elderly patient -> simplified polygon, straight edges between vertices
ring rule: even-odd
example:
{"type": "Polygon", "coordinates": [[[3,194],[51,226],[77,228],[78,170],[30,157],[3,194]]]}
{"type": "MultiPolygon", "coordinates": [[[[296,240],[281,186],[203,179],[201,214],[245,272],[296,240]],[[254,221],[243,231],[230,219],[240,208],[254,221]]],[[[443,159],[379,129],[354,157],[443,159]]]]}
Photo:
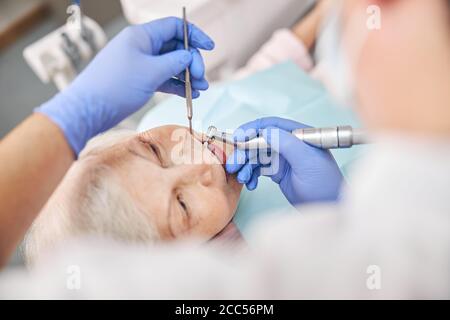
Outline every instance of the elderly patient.
{"type": "Polygon", "coordinates": [[[109,237],[119,241],[139,243],[152,243],[182,238],[199,239],[204,241],[210,239],[220,232],[231,220],[236,210],[241,188],[234,177],[226,174],[223,165],[226,155],[232,151],[229,146],[215,144],[207,145],[203,136],[199,134],[190,135],[188,129],[178,126],[163,126],[138,134],[131,132],[110,132],[91,141],[71,168],[36,220],[27,235],[24,247],[27,262],[32,263],[38,256],[66,239],[91,234],[109,237]]]}

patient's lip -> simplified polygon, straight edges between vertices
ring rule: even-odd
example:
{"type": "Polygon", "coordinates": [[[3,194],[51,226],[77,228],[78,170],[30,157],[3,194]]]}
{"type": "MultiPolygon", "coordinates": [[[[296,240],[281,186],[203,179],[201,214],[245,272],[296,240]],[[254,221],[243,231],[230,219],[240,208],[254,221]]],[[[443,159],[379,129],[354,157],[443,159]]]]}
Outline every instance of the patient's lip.
{"type": "Polygon", "coordinates": [[[226,170],[225,168],[226,158],[226,154],[223,149],[213,143],[212,143],[208,145],[208,149],[213,153],[222,165],[225,175],[225,180],[228,185],[229,182],[229,175],[226,170]]]}
{"type": "MultiPolygon", "coordinates": [[[[226,154],[222,148],[213,143],[209,143],[207,146],[209,150],[213,153],[219,161],[220,163],[224,165],[226,161],[226,154]]],[[[198,134],[194,131],[193,138],[203,144],[208,140],[204,134],[198,134]]]]}
{"type": "MultiPolygon", "coordinates": [[[[226,170],[225,167],[227,157],[225,151],[214,143],[209,143],[207,146],[208,150],[217,158],[222,165],[225,175],[225,180],[228,185],[229,182],[229,175],[226,170]]],[[[209,140],[208,139],[205,134],[201,133],[199,134],[195,132],[194,131],[193,137],[198,141],[203,144],[207,142],[209,140]]]]}
{"type": "Polygon", "coordinates": [[[216,156],[221,164],[225,164],[226,160],[226,155],[222,148],[212,143],[208,145],[208,149],[216,156]]]}

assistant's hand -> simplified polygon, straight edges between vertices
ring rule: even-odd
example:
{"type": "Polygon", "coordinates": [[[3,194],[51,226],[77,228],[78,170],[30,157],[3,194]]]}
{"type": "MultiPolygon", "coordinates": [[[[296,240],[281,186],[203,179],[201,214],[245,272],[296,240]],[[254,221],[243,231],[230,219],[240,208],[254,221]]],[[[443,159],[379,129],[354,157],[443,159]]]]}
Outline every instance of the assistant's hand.
{"type": "Polygon", "coordinates": [[[59,125],[75,153],[78,154],[90,138],[116,125],[122,120],[139,109],[150,99],[154,92],[159,91],[184,96],[185,92],[183,78],[184,71],[188,66],[191,72],[193,93],[194,98],[199,97],[199,91],[208,89],[208,83],[204,77],[205,70],[202,58],[198,49],[213,50],[214,42],[198,28],[191,24],[188,26],[190,51],[183,50],[183,23],[181,19],[175,18],[166,18],[141,25],[127,27],[106,46],[68,88],[40,107],[36,111],[46,115],[59,125]]]}
{"type": "Polygon", "coordinates": [[[273,152],[270,157],[270,162],[262,161],[259,155],[252,155],[247,152],[237,150],[227,159],[226,170],[230,173],[238,173],[237,178],[240,183],[245,183],[250,191],[257,187],[258,179],[261,175],[270,176],[273,181],[280,185],[281,190],[291,204],[296,205],[313,202],[332,201],[337,200],[343,177],[333,157],[329,151],[323,150],[310,146],[293,136],[290,132],[296,129],[308,127],[297,122],[280,118],[272,117],[259,119],[245,124],[235,131],[234,136],[237,141],[244,141],[261,134],[271,146],[273,152]]]}

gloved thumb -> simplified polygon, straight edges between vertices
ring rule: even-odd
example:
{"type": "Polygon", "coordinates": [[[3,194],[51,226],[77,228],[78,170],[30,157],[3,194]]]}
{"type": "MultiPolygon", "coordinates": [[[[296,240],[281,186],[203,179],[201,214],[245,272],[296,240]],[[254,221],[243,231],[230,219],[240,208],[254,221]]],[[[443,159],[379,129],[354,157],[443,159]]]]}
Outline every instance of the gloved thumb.
{"type": "Polygon", "coordinates": [[[158,56],[154,56],[150,57],[151,61],[152,70],[149,71],[154,79],[158,79],[161,84],[183,72],[191,64],[193,59],[192,55],[189,51],[185,50],[177,50],[158,56]]]}
{"type": "Polygon", "coordinates": [[[270,146],[272,150],[279,154],[293,167],[302,159],[299,155],[305,155],[305,149],[309,147],[302,141],[297,138],[289,132],[275,127],[268,127],[261,132],[264,138],[270,146]]]}

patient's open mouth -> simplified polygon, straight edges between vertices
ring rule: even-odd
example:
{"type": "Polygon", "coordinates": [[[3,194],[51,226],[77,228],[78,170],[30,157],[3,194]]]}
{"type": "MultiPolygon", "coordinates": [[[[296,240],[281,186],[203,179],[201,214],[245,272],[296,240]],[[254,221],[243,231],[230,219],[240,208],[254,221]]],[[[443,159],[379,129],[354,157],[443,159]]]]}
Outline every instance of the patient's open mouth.
{"type": "Polygon", "coordinates": [[[230,174],[226,171],[225,167],[226,161],[226,154],[223,149],[216,145],[212,143],[210,144],[208,144],[208,150],[210,150],[212,154],[216,155],[215,156],[219,161],[222,165],[225,174],[225,178],[227,185],[229,182],[229,178],[230,174]]]}
{"type": "Polygon", "coordinates": [[[208,149],[216,156],[220,163],[224,165],[226,162],[226,155],[222,148],[212,143],[208,145],[208,149]]]}
{"type": "Polygon", "coordinates": [[[225,179],[227,183],[228,183],[230,174],[228,174],[225,168],[225,167],[227,156],[225,152],[222,148],[217,145],[213,143],[207,143],[207,138],[206,140],[204,136],[200,138],[193,136],[204,145],[206,144],[207,145],[207,149],[217,158],[220,164],[222,164],[223,169],[225,174],[225,179]]]}

